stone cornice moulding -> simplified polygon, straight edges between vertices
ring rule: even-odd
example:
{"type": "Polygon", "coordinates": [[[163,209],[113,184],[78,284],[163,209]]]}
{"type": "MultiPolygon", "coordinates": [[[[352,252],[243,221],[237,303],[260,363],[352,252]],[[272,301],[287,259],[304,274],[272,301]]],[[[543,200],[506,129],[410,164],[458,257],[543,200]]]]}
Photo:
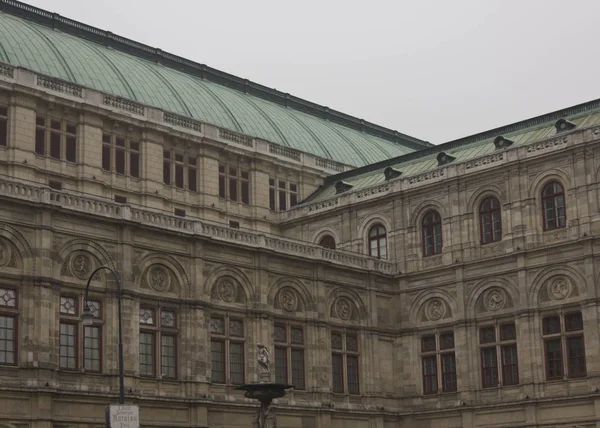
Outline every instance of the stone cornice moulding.
{"type": "Polygon", "coordinates": [[[89,196],[74,195],[64,191],[56,191],[44,186],[35,185],[12,179],[0,178],[0,196],[67,210],[117,221],[136,224],[142,227],[157,228],[203,239],[209,239],[251,248],[267,250],[294,257],[310,260],[314,260],[366,271],[373,271],[386,275],[396,274],[396,268],[393,263],[376,259],[365,255],[338,250],[330,250],[311,243],[289,239],[267,234],[231,228],[221,224],[217,224],[197,219],[190,219],[145,209],[135,208],[129,205],[116,203],[110,200],[89,196]]]}
{"type": "Polygon", "coordinates": [[[0,62],[0,88],[9,91],[21,91],[31,95],[44,94],[47,101],[49,96],[53,101],[62,101],[71,106],[76,102],[82,108],[94,108],[96,113],[102,113],[115,119],[124,121],[131,120],[141,122],[140,128],[151,124],[183,135],[191,140],[202,138],[208,138],[226,146],[241,150],[248,156],[258,153],[268,157],[279,164],[284,163],[293,168],[310,168],[327,175],[333,174],[353,169],[352,167],[330,159],[323,159],[308,153],[216,126],[196,119],[165,111],[127,99],[102,92],[55,78],[42,75],[25,69],[0,62]],[[111,117],[115,114],[121,117],[111,117]]]}
{"type": "Polygon", "coordinates": [[[345,194],[339,194],[317,202],[300,205],[278,214],[280,224],[287,225],[295,221],[318,215],[348,206],[368,202],[402,192],[408,192],[421,189],[449,178],[456,178],[479,173],[538,158],[597,140],[600,128],[597,124],[586,128],[578,128],[559,136],[555,136],[521,146],[512,146],[505,151],[493,153],[440,167],[424,172],[408,176],[403,176],[372,186],[355,190],[350,190],[345,194]]]}

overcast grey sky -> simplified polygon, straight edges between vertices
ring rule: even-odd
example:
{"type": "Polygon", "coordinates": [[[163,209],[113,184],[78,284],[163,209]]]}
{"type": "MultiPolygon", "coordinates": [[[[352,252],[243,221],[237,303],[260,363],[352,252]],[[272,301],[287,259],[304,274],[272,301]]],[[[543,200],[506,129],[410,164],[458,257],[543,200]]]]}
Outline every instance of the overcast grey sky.
{"type": "Polygon", "coordinates": [[[213,67],[437,144],[600,97],[600,58],[598,54],[600,2],[596,0],[499,0],[407,1],[305,0],[293,2],[280,0],[161,0],[24,0],[34,5],[213,67]]]}

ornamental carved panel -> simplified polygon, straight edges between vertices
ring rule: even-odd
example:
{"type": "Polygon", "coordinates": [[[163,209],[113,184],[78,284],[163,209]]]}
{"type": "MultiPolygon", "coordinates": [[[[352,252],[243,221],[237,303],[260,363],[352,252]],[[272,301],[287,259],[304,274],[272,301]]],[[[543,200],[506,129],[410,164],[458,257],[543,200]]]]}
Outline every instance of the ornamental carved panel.
{"type": "Polygon", "coordinates": [[[16,268],[18,267],[17,256],[17,252],[15,248],[10,243],[10,242],[4,239],[0,239],[0,267],[16,268]]]}
{"type": "Polygon", "coordinates": [[[449,306],[445,300],[439,297],[433,297],[435,298],[428,299],[423,305],[420,312],[419,321],[424,322],[434,322],[439,321],[443,319],[451,318],[452,314],[449,306]]]}
{"type": "Polygon", "coordinates": [[[212,288],[211,298],[215,300],[219,300],[225,303],[245,303],[246,299],[245,294],[239,282],[234,277],[228,276],[223,276],[216,281],[212,288]]]}
{"type": "Polygon", "coordinates": [[[539,297],[540,303],[549,302],[559,302],[578,295],[578,291],[572,279],[564,275],[558,275],[552,277],[541,287],[539,297]]]}
{"type": "Polygon", "coordinates": [[[300,295],[295,289],[289,286],[284,286],[277,294],[275,298],[274,305],[276,309],[283,310],[290,313],[299,312],[304,310],[304,305],[300,295]]]}
{"type": "Polygon", "coordinates": [[[85,251],[74,251],[63,262],[61,269],[61,275],[78,279],[84,281],[88,279],[90,275],[96,267],[95,259],[91,254],[85,251]]]}
{"type": "Polygon", "coordinates": [[[359,319],[358,309],[353,301],[349,298],[345,296],[340,297],[336,298],[330,310],[330,316],[344,321],[355,321],[359,319]]]}
{"type": "Polygon", "coordinates": [[[476,304],[476,313],[491,313],[513,308],[514,304],[513,300],[509,292],[501,285],[498,285],[487,288],[479,297],[476,304]]]}
{"type": "Polygon", "coordinates": [[[178,288],[177,289],[176,279],[171,269],[164,265],[159,263],[150,265],[148,268],[147,267],[141,276],[140,283],[140,287],[144,289],[149,289],[160,293],[173,292],[177,292],[178,288]]]}

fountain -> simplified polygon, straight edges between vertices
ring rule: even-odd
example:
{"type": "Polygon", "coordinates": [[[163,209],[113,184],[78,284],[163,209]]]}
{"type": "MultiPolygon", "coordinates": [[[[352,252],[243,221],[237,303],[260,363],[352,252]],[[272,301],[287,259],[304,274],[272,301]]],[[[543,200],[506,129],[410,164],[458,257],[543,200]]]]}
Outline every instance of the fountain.
{"type": "Polygon", "coordinates": [[[277,426],[275,411],[271,404],[273,400],[284,396],[287,389],[293,388],[293,385],[274,383],[270,383],[270,372],[269,365],[270,357],[266,346],[258,343],[258,355],[257,360],[260,373],[259,379],[259,383],[245,384],[238,387],[236,389],[245,391],[245,397],[258,400],[260,402],[260,406],[256,414],[253,424],[253,428],[276,428],[277,426]]]}

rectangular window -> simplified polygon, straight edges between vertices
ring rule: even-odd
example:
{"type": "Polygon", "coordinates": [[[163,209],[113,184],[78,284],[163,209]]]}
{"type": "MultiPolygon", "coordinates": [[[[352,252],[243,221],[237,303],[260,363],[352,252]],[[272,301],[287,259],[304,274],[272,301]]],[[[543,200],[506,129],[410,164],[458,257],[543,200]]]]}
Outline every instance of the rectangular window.
{"type": "Polygon", "coordinates": [[[163,150],[163,183],[166,185],[173,185],[177,188],[182,189],[186,188],[190,191],[195,192],[197,191],[197,158],[186,154],[168,150],[163,150]]]}
{"type": "Polygon", "coordinates": [[[184,155],[182,154],[175,154],[175,186],[182,189],[184,188],[184,155]]]}
{"type": "Polygon", "coordinates": [[[18,317],[17,306],[17,291],[12,289],[0,288],[0,365],[14,365],[17,361],[17,321],[18,317]]]}
{"type": "Polygon", "coordinates": [[[48,156],[54,159],[75,163],[77,159],[77,125],[73,123],[58,119],[51,118],[47,118],[43,116],[36,116],[35,153],[42,156],[48,156]]]}
{"type": "Polygon", "coordinates": [[[437,335],[430,335],[421,337],[421,353],[423,384],[423,392],[425,395],[437,393],[440,389],[443,392],[453,392],[457,390],[457,380],[454,337],[453,332],[445,332],[437,335]],[[441,378],[437,375],[441,372],[441,378]]]}
{"type": "Polygon", "coordinates": [[[163,154],[163,183],[167,185],[171,185],[171,152],[169,151],[164,151],[163,154]]]}
{"type": "Polygon", "coordinates": [[[359,370],[358,337],[356,333],[350,332],[331,332],[332,363],[332,388],[333,392],[338,393],[360,394],[359,381],[359,370]]]}
{"type": "Polygon", "coordinates": [[[269,206],[271,210],[278,211],[283,211],[296,205],[298,201],[297,188],[297,184],[281,180],[277,180],[273,178],[269,178],[269,206]]]}
{"type": "Polygon", "coordinates": [[[506,324],[488,326],[480,328],[479,333],[480,350],[482,385],[484,389],[501,385],[518,385],[518,369],[517,356],[516,329],[514,323],[504,323],[506,324]]]}
{"type": "Polygon", "coordinates": [[[77,326],[74,324],[62,322],[60,324],[60,367],[64,369],[77,370],[77,326]]]}
{"type": "Polygon", "coordinates": [[[102,169],[106,171],[111,171],[119,175],[130,176],[130,177],[139,178],[140,163],[140,156],[139,151],[140,147],[139,142],[133,140],[129,137],[108,133],[104,133],[102,137],[102,169]]]}
{"type": "Polygon", "coordinates": [[[295,389],[305,389],[304,346],[304,332],[301,326],[292,326],[282,323],[276,323],[274,328],[275,348],[275,367],[276,381],[279,383],[291,384],[295,386],[295,389]]]}
{"type": "Polygon", "coordinates": [[[93,372],[102,372],[102,319],[101,302],[96,300],[88,300],[86,304],[93,316],[91,325],[83,325],[80,316],[80,310],[82,303],[81,297],[66,296],[62,295],[60,301],[59,361],[61,369],[76,370],[82,370],[93,372]]]}
{"type": "Polygon", "coordinates": [[[250,204],[250,190],[249,171],[238,168],[224,165],[219,165],[219,197],[225,199],[236,202],[239,201],[245,204],[250,204]]]}
{"type": "Polygon", "coordinates": [[[84,326],[84,369],[87,371],[99,372],[101,368],[101,351],[100,353],[101,345],[101,327],[97,326],[84,326]]]}
{"type": "Polygon", "coordinates": [[[211,340],[211,381],[217,383],[227,383],[237,385],[244,383],[245,375],[245,354],[244,349],[245,345],[244,340],[245,334],[243,320],[226,317],[212,317],[210,322],[211,340]]]}
{"type": "Polygon", "coordinates": [[[8,144],[8,107],[0,107],[0,146],[6,147],[8,144]]]}
{"type": "Polygon", "coordinates": [[[583,321],[581,312],[572,312],[561,316],[557,315],[547,316],[542,319],[542,332],[544,339],[544,346],[546,369],[546,375],[548,380],[554,380],[563,379],[565,373],[570,378],[585,376],[587,372],[586,367],[583,328],[583,321]]]}
{"type": "Polygon", "coordinates": [[[159,309],[144,307],[140,307],[139,321],[140,325],[140,375],[145,376],[154,376],[157,374],[165,378],[177,378],[177,320],[175,312],[167,309],[159,309]],[[156,318],[158,313],[161,318],[156,318]]]}
{"type": "Polygon", "coordinates": [[[188,189],[193,192],[197,192],[197,159],[194,157],[188,157],[188,189]]]}

